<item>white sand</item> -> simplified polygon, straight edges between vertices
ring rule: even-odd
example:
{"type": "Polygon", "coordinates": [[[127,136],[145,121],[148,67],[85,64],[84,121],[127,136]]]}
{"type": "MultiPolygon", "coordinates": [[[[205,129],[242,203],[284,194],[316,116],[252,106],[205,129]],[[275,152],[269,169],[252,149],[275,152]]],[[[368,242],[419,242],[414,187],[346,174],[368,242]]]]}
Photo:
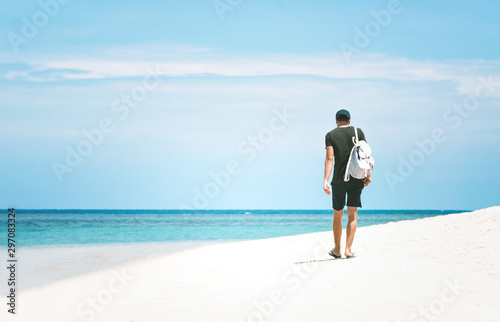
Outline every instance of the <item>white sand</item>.
{"type": "Polygon", "coordinates": [[[62,280],[18,294],[18,314],[13,318],[7,314],[5,303],[0,314],[2,321],[253,321],[500,321],[500,206],[470,213],[458,214],[358,228],[353,248],[358,257],[354,259],[331,260],[327,253],[332,246],[331,232],[326,232],[279,238],[214,245],[127,263],[98,271],[62,280]]]}
{"type": "MultiPolygon", "coordinates": [[[[194,242],[143,243],[121,244],[89,245],[51,246],[40,246],[20,248],[16,249],[16,257],[19,263],[18,270],[19,279],[21,283],[20,289],[25,290],[29,288],[41,286],[61,279],[112,266],[143,258],[161,254],[172,254],[183,250],[195,248],[211,244],[217,244],[214,242],[194,242]]],[[[3,270],[0,273],[0,281],[7,279],[7,272],[3,270]]],[[[7,254],[7,248],[0,248],[0,253],[7,254]]]]}

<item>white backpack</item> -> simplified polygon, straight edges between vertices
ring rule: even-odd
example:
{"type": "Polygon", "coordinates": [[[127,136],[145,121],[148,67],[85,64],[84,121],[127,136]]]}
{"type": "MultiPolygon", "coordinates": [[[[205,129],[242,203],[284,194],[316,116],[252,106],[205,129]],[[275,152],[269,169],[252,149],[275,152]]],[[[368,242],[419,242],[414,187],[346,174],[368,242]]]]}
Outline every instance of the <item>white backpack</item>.
{"type": "Polygon", "coordinates": [[[349,181],[349,175],[357,179],[363,179],[367,177],[373,170],[374,164],[374,160],[371,156],[372,151],[370,147],[367,142],[363,140],[359,141],[358,136],[358,131],[356,127],[354,127],[355,135],[353,138],[354,147],[352,148],[346,168],[344,179],[345,182],[349,181]]]}

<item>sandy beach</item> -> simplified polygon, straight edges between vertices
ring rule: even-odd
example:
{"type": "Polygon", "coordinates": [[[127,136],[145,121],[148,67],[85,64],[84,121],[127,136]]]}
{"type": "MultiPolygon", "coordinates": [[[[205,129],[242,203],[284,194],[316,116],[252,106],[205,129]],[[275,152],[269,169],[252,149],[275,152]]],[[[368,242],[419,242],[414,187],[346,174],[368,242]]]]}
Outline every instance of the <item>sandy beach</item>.
{"type": "Polygon", "coordinates": [[[353,248],[358,257],[351,259],[333,259],[327,255],[333,244],[331,231],[286,237],[211,245],[193,249],[131,261],[88,273],[66,278],[20,292],[17,296],[18,305],[16,316],[8,315],[5,303],[1,313],[1,321],[201,321],[462,321],[500,321],[500,206],[468,213],[457,214],[358,228],[353,248]]]}
{"type": "MultiPolygon", "coordinates": [[[[157,255],[166,255],[189,249],[195,248],[207,245],[216,244],[215,242],[176,242],[162,243],[156,242],[152,243],[109,244],[41,246],[22,248],[17,251],[18,265],[17,273],[21,277],[20,289],[24,290],[45,285],[55,281],[89,272],[103,269],[139,259],[143,259],[157,255]]],[[[0,276],[1,279],[7,278],[7,272],[1,271],[0,276]]],[[[7,253],[7,249],[0,249],[1,253],[7,253]]]]}

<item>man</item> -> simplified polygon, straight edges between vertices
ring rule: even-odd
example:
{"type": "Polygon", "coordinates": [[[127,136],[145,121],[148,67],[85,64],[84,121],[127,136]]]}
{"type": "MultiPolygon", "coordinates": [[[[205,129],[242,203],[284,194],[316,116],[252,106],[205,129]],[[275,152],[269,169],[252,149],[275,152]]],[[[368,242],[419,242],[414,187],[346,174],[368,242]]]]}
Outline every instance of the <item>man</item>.
{"type": "MultiPolygon", "coordinates": [[[[333,207],[334,211],[333,230],[335,247],[328,253],[335,258],[341,258],[341,251],[340,247],[342,231],[342,219],[347,196],[347,211],[348,221],[346,229],[347,238],[346,236],[345,257],[354,259],[355,255],[351,250],[357,225],[357,208],[361,206],[361,193],[364,187],[371,183],[371,176],[364,179],[356,179],[349,176],[349,181],[345,182],[344,177],[350,153],[354,145],[353,138],[355,136],[354,127],[349,126],[351,119],[350,113],[346,109],[341,109],[336,114],[336,120],[337,128],[328,133],[325,138],[326,146],[326,156],[323,189],[328,195],[332,194],[333,207]],[[334,159],[335,163],[331,185],[328,182],[332,171],[334,159]]],[[[364,134],[358,127],[358,136],[359,140],[365,140],[364,134]]]]}

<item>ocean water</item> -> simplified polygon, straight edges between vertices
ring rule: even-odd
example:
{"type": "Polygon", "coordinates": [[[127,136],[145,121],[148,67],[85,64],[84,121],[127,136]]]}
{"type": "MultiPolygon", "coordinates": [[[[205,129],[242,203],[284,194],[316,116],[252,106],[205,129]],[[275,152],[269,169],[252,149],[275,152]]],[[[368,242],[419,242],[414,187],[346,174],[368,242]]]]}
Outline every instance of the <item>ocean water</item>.
{"type": "MultiPolygon", "coordinates": [[[[87,245],[156,242],[213,242],[258,239],[332,230],[332,210],[180,210],[31,210],[17,209],[16,224],[16,247],[59,245],[87,245]]],[[[458,210],[358,210],[358,227],[381,224],[404,220],[410,220],[454,213],[465,212],[458,210]]],[[[7,245],[7,215],[0,230],[0,245],[7,245]]],[[[344,228],[348,219],[344,216],[344,228]]]]}

